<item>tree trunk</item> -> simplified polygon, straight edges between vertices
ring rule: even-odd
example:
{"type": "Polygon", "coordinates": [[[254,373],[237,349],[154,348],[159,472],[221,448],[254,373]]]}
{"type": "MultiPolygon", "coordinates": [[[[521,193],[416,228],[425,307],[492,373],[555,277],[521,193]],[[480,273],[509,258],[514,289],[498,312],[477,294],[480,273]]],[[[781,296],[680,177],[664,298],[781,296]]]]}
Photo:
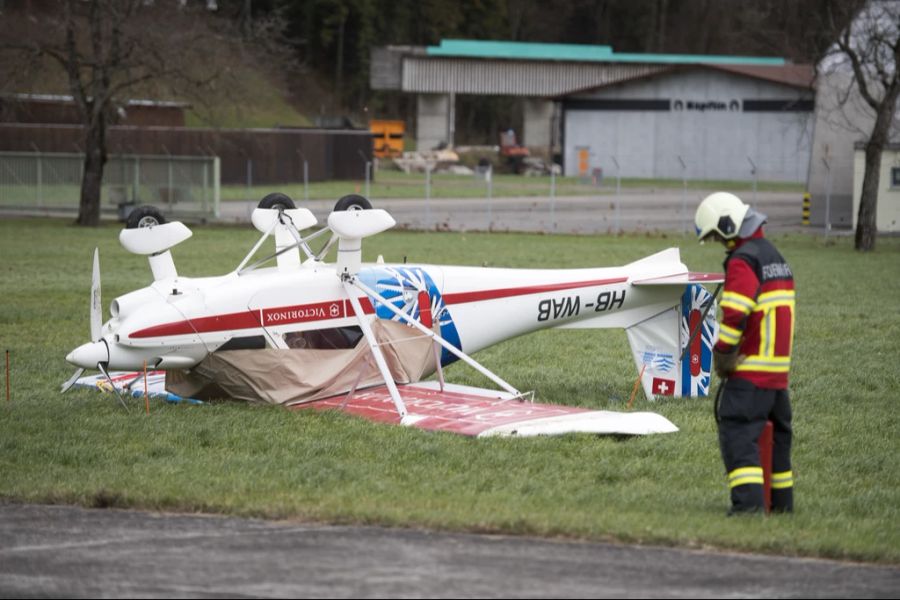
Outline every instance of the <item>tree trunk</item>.
{"type": "Polygon", "coordinates": [[[85,226],[98,226],[100,222],[100,202],[104,167],[107,160],[106,143],[106,126],[104,117],[100,117],[96,122],[88,126],[86,133],[85,156],[79,208],[79,214],[75,224],[85,226]]]}
{"type": "Polygon", "coordinates": [[[865,170],[863,180],[855,234],[855,250],[868,251],[874,250],[877,233],[877,203],[882,151],[883,147],[871,142],[866,146],[865,155],[865,170]]]}
{"type": "Polygon", "coordinates": [[[894,79],[877,109],[875,122],[865,150],[865,171],[857,219],[857,225],[855,235],[855,249],[861,251],[874,251],[877,234],[877,204],[880,181],[881,159],[883,150],[888,141],[889,132],[894,115],[897,99],[900,94],[900,84],[895,75],[894,79]]]}

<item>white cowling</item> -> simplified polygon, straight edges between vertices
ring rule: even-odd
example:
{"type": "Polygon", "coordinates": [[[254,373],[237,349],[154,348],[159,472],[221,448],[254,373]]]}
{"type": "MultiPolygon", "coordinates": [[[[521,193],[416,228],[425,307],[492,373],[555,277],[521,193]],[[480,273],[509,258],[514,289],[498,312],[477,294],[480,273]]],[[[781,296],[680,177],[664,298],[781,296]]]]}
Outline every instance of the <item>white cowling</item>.
{"type": "Polygon", "coordinates": [[[339,238],[337,265],[338,274],[354,275],[359,272],[361,265],[361,239],[383,232],[397,224],[391,215],[383,209],[369,209],[365,210],[353,210],[332,212],[328,218],[328,226],[339,238]]]}

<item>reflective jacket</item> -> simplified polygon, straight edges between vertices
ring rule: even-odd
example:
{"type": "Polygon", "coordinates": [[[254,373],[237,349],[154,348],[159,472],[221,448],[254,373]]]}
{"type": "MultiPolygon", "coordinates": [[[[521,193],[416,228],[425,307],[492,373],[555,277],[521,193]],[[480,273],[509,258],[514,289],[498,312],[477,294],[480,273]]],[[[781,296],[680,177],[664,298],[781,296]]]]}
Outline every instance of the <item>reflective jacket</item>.
{"type": "Polygon", "coordinates": [[[734,250],[730,251],[725,262],[725,284],[721,302],[722,318],[716,349],[721,352],[731,352],[739,345],[738,352],[745,357],[730,377],[748,380],[759,387],[771,389],[787,389],[795,321],[795,289],[792,271],[774,245],[764,238],[761,227],[749,238],[739,240],[734,250]]]}

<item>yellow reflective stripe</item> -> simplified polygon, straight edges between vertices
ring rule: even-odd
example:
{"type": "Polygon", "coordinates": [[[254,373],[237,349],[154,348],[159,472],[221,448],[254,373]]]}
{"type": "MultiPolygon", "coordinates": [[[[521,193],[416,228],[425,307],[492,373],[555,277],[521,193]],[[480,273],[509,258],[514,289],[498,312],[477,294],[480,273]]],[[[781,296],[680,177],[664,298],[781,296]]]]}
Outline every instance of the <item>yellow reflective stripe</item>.
{"type": "Polygon", "coordinates": [[[749,476],[749,475],[742,478],[738,478],[729,482],[729,488],[737,487],[743,485],[763,485],[764,483],[762,475],[758,476],[749,476]]]}
{"type": "Polygon", "coordinates": [[[774,366],[752,365],[742,364],[735,369],[735,372],[756,372],[779,373],[787,373],[790,371],[789,366],[774,366]]]}
{"type": "Polygon", "coordinates": [[[786,472],[774,473],[772,474],[771,489],[785,489],[793,487],[793,478],[792,471],[784,471],[786,472]]]}
{"type": "Polygon", "coordinates": [[[763,363],[775,366],[780,365],[784,366],[789,365],[791,360],[789,356],[778,356],[766,357],[759,355],[748,355],[742,364],[745,364],[749,362],[758,363],[763,363]]]}
{"type": "Polygon", "coordinates": [[[749,356],[736,367],[735,371],[756,371],[777,373],[788,372],[790,367],[790,357],[772,356],[773,357],[757,356],[749,356]]]}
{"type": "Polygon", "coordinates": [[[774,311],[768,310],[763,317],[763,325],[761,329],[760,350],[760,354],[767,357],[774,356],[774,311]]]}
{"type": "Polygon", "coordinates": [[[734,328],[722,323],[719,330],[719,340],[731,345],[736,344],[740,339],[742,334],[741,330],[734,328]]]}
{"type": "Polygon", "coordinates": [[[795,300],[795,290],[775,290],[773,291],[760,293],[756,301],[759,303],[774,301],[789,300],[795,300]]]}
{"type": "Polygon", "coordinates": [[[742,467],[735,469],[728,473],[729,480],[735,477],[746,475],[749,474],[762,476],[763,470],[761,466],[749,466],[747,467],[742,467]]]}
{"type": "Polygon", "coordinates": [[[780,306],[785,306],[789,308],[793,311],[795,304],[795,300],[772,300],[765,302],[761,302],[757,304],[755,312],[761,312],[773,309],[780,306]]]}
{"type": "Polygon", "coordinates": [[[792,354],[793,350],[793,345],[795,325],[796,319],[795,312],[793,307],[791,307],[790,324],[790,333],[788,349],[788,355],[792,354]]]}
{"type": "Polygon", "coordinates": [[[777,291],[767,292],[760,294],[757,300],[756,311],[770,310],[780,306],[786,306],[792,309],[792,313],[795,306],[795,292],[792,290],[775,290],[777,291]]]}
{"type": "Polygon", "coordinates": [[[724,308],[730,308],[738,311],[744,314],[748,314],[753,310],[757,303],[752,299],[732,291],[726,291],[723,294],[720,306],[724,308]]]}
{"type": "Polygon", "coordinates": [[[753,310],[742,303],[738,303],[724,300],[719,304],[722,309],[729,308],[737,311],[742,314],[746,315],[751,313],[753,310]]]}
{"type": "Polygon", "coordinates": [[[761,467],[743,467],[733,470],[728,474],[729,488],[733,488],[741,485],[752,484],[763,485],[763,471],[761,467]]]}

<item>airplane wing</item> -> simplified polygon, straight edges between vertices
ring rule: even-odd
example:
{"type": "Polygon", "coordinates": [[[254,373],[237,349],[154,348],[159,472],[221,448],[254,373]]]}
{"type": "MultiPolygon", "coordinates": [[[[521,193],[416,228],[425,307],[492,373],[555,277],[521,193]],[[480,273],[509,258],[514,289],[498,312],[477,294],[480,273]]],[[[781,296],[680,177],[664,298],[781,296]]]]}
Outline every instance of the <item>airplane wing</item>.
{"type": "MultiPolygon", "coordinates": [[[[678,428],[663,416],[650,412],[623,413],[535,403],[521,400],[506,392],[447,383],[442,391],[438,382],[422,382],[399,386],[410,413],[406,425],[429,431],[444,431],[472,437],[507,436],[526,437],[538,435],[559,435],[576,432],[606,435],[642,435],[677,432],[678,428]]],[[[288,407],[292,410],[309,409],[328,409],[339,410],[374,422],[400,424],[401,420],[385,385],[356,390],[350,397],[346,394],[288,407]]],[[[138,399],[144,398],[144,377],[140,372],[111,372],[112,383],[120,392],[138,399]]],[[[165,371],[150,371],[147,378],[150,398],[173,402],[203,403],[198,400],[180,397],[165,390],[165,371]]],[[[109,383],[103,375],[80,378],[75,386],[109,392],[109,383]]]]}
{"type": "MultiPolygon", "coordinates": [[[[454,384],[445,384],[443,391],[437,382],[430,381],[398,386],[409,413],[404,422],[409,426],[430,431],[442,431],[473,437],[559,435],[570,433],[585,433],[605,435],[644,435],[677,432],[678,428],[663,416],[652,412],[617,412],[537,403],[520,400],[505,392],[454,384]]],[[[356,391],[349,399],[346,394],[309,403],[291,406],[290,409],[331,409],[338,410],[376,422],[399,424],[401,420],[384,385],[356,391]]]]}

